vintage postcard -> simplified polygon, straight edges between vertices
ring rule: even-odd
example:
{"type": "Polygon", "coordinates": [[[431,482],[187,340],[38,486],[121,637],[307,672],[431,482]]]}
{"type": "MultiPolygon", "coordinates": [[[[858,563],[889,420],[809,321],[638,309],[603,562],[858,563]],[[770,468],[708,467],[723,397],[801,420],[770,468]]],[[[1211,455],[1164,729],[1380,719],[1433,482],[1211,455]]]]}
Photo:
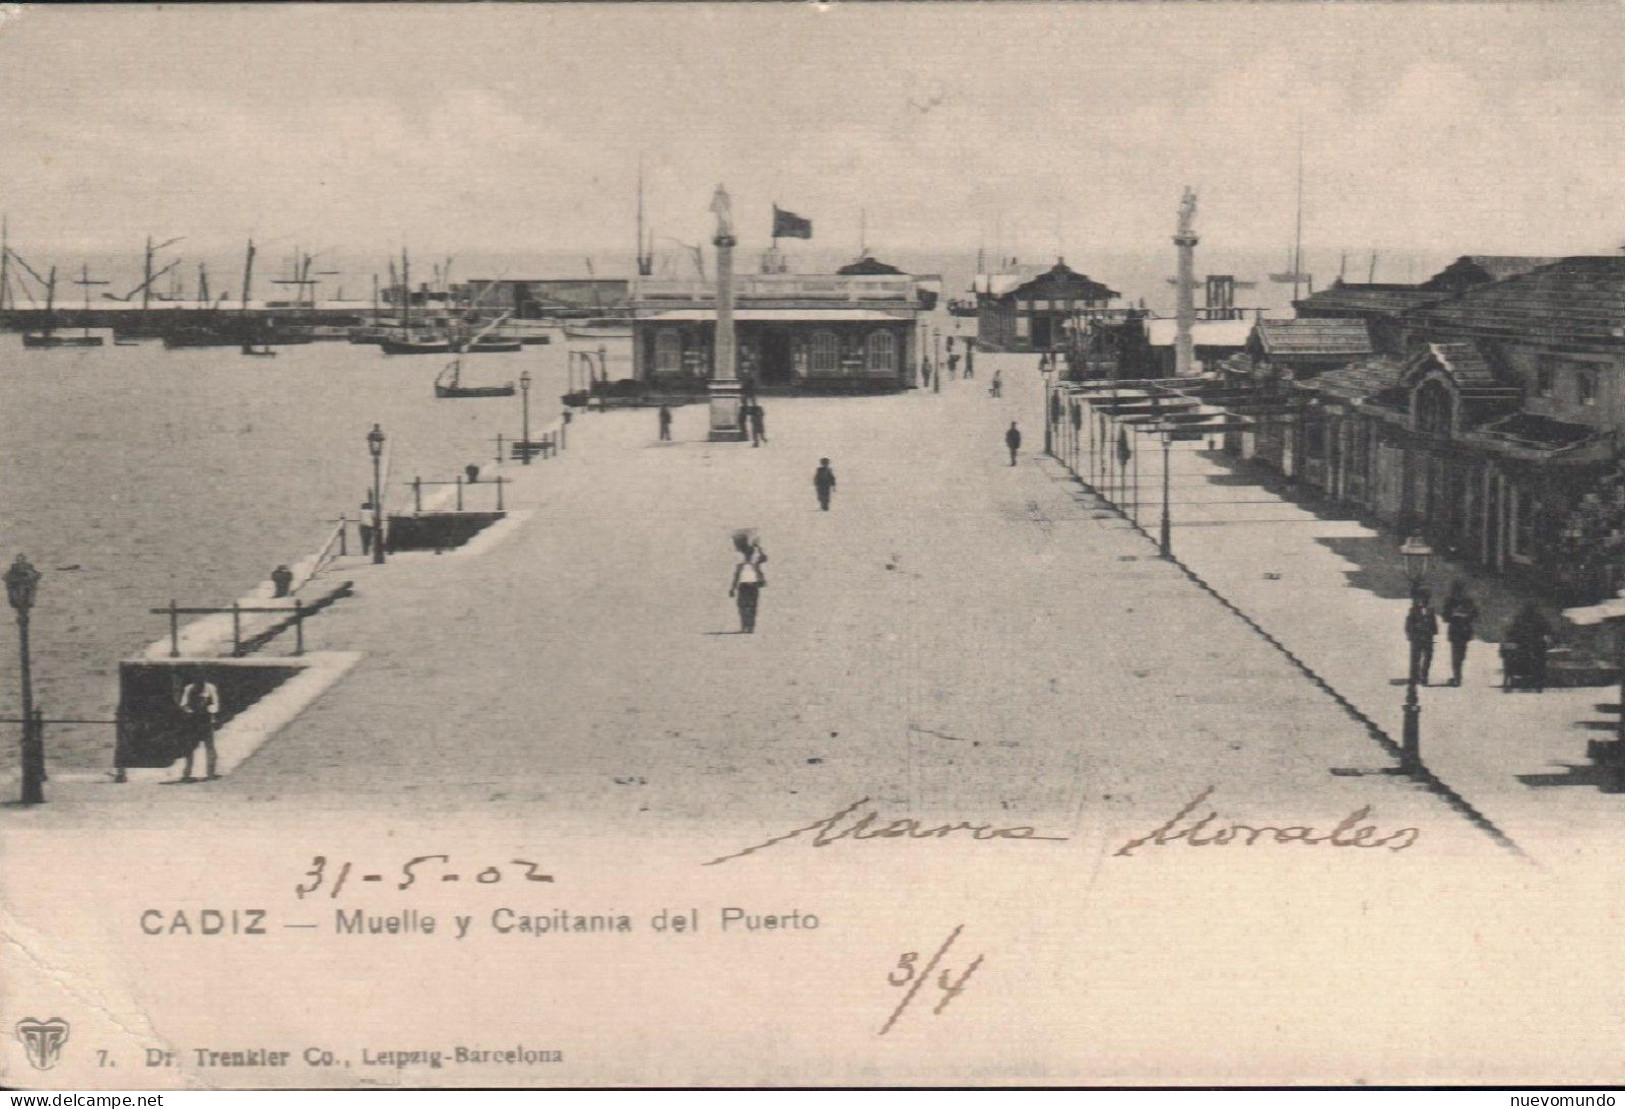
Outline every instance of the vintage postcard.
{"type": "Polygon", "coordinates": [[[1625,25],[1618,5],[820,4],[0,6],[0,791],[0,1085],[48,1090],[445,1087],[1591,1084],[1622,1074],[1625,532],[1625,25]]]}

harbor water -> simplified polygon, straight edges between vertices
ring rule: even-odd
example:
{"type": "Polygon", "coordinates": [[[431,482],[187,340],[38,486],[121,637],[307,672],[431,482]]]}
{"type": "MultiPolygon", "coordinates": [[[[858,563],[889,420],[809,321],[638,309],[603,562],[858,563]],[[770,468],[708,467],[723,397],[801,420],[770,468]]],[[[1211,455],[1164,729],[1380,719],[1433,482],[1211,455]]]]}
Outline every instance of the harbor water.
{"type": "MultiPolygon", "coordinates": [[[[469,463],[493,467],[496,435],[521,435],[521,396],[436,400],[432,383],[450,356],[384,356],[377,347],[329,341],[279,348],[275,358],[245,357],[234,347],[167,350],[158,342],[81,349],[25,350],[16,334],[0,334],[0,560],[24,553],[43,574],[31,622],[34,699],[48,717],[111,719],[117,702],[118,663],[167,633],[168,620],[148,612],[176,600],[183,606],[227,605],[267,578],[272,569],[315,552],[343,513],[355,520],[373,481],[365,435],[376,422],[387,435],[394,467],[385,505],[411,507],[410,479],[451,480],[469,463]]],[[[552,344],[464,357],[464,385],[503,384],[531,373],[530,416],[533,433],[556,420],[568,382],[568,343],[556,332],[552,344]]],[[[110,766],[113,728],[65,725],[47,730],[52,767],[110,766]]],[[[19,716],[18,637],[8,611],[0,641],[0,716],[19,716]]],[[[0,771],[16,766],[18,726],[0,724],[0,771]]],[[[609,373],[627,362],[623,341],[610,343],[609,373]]]]}

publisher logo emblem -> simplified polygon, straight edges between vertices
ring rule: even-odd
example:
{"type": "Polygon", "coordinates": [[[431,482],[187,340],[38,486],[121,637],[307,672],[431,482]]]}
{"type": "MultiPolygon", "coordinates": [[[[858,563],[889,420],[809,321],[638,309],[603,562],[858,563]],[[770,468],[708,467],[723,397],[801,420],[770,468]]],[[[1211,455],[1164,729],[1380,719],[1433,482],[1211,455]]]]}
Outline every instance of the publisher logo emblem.
{"type": "Polygon", "coordinates": [[[29,1060],[36,1069],[49,1070],[59,1061],[62,1049],[69,1037],[69,1023],[61,1018],[55,1017],[43,1021],[33,1018],[27,1018],[16,1024],[16,1035],[25,1047],[29,1060]]]}

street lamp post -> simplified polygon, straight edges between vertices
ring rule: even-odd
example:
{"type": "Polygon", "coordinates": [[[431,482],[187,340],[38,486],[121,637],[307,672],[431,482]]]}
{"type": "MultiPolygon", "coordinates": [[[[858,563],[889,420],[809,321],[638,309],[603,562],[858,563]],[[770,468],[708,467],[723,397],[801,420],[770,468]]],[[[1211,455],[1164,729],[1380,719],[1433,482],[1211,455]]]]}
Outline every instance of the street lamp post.
{"type": "Polygon", "coordinates": [[[1162,436],[1162,501],[1159,534],[1159,541],[1161,556],[1172,559],[1171,542],[1170,481],[1171,434],[1165,431],[1162,436]]]}
{"type": "Polygon", "coordinates": [[[373,561],[376,565],[385,563],[381,478],[381,458],[386,438],[379,424],[375,424],[366,438],[373,465],[373,489],[372,496],[373,518],[373,561]]]}
{"type": "MultiPolygon", "coordinates": [[[[1417,669],[1413,646],[1408,670],[1406,699],[1404,705],[1401,762],[1406,773],[1415,773],[1421,769],[1420,746],[1420,724],[1421,708],[1417,694],[1417,669]]],[[[1434,550],[1419,536],[1413,535],[1405,541],[1401,549],[1414,600],[1430,566],[1434,550]]]]}
{"type": "Polygon", "coordinates": [[[522,395],[522,461],[524,465],[529,465],[531,461],[531,453],[528,394],[532,383],[531,376],[527,370],[521,373],[519,381],[522,395]]]}
{"type": "Polygon", "coordinates": [[[19,554],[3,577],[8,600],[15,611],[20,640],[20,667],[23,726],[21,748],[21,803],[30,805],[43,803],[44,760],[43,737],[38,734],[38,723],[35,719],[33,704],[29,642],[29,620],[41,575],[27,560],[24,555],[19,554]]]}

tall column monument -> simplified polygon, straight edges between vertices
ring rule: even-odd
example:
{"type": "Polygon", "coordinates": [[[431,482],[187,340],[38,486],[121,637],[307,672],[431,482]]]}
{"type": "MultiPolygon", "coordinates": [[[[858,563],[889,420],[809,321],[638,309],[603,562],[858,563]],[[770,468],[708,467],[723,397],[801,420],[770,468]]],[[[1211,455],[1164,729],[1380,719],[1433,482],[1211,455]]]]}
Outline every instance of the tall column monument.
{"type": "Polygon", "coordinates": [[[1195,318],[1194,295],[1194,250],[1199,240],[1192,227],[1198,199],[1193,190],[1186,186],[1181,203],[1178,229],[1173,241],[1178,251],[1175,368],[1176,376],[1184,377],[1194,375],[1193,325],[1195,318]]]}
{"type": "Polygon", "coordinates": [[[739,442],[748,438],[741,420],[741,388],[736,369],[736,340],[733,313],[734,291],[732,253],[736,243],[731,222],[731,202],[723,186],[718,185],[711,208],[717,219],[717,231],[715,236],[717,285],[713,375],[709,383],[710,421],[709,440],[716,442],[739,442]]]}

